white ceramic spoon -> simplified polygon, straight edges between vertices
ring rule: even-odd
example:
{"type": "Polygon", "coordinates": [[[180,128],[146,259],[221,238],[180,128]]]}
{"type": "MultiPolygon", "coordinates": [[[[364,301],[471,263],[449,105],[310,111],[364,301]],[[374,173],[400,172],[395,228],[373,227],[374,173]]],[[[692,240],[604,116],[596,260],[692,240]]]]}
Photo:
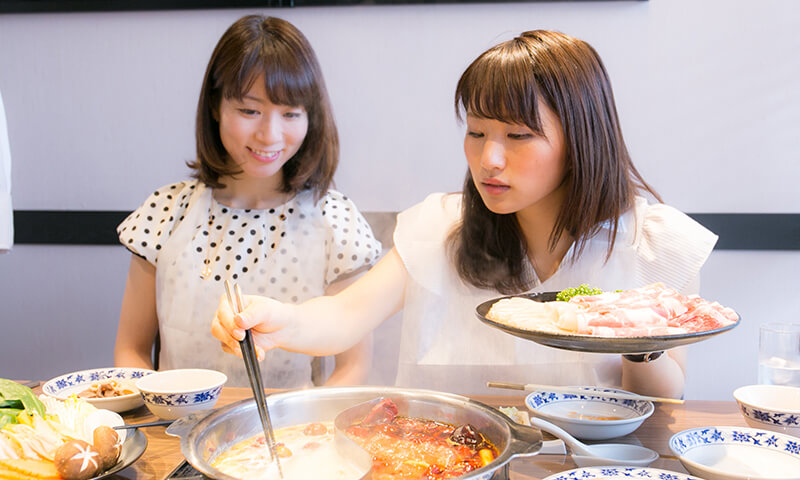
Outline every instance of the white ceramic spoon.
{"type": "Polygon", "coordinates": [[[658,453],[648,448],[640,446],[627,444],[599,444],[587,445],[579,441],[560,427],[540,418],[530,417],[531,425],[554,435],[562,440],[569,447],[573,460],[578,467],[585,467],[611,465],[626,466],[647,466],[659,457],[658,453]]]}

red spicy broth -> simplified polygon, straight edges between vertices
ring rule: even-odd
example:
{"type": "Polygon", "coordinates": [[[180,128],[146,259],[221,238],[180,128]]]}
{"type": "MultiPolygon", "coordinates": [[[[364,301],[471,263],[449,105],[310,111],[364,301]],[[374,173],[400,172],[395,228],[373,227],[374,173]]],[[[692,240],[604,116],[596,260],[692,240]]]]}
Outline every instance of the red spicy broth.
{"type": "Polygon", "coordinates": [[[498,456],[497,448],[471,425],[455,426],[431,420],[397,415],[397,408],[391,400],[382,400],[360,423],[350,426],[346,431],[349,437],[369,452],[373,457],[372,479],[377,480],[408,480],[447,479],[459,476],[485,466],[498,456]]]}

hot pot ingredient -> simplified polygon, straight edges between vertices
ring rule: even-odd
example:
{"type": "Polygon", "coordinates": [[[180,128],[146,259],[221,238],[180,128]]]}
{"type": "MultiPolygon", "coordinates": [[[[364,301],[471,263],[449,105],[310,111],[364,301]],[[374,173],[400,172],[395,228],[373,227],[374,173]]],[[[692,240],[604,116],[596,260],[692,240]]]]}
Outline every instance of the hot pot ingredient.
{"type": "MultiPolygon", "coordinates": [[[[366,472],[360,470],[338,454],[334,444],[334,428],[332,422],[302,424],[276,429],[274,433],[277,444],[277,455],[280,459],[281,468],[285,480],[356,480],[362,477],[366,472]]],[[[280,478],[275,464],[271,459],[263,434],[259,434],[246,440],[237,443],[214,459],[210,465],[222,472],[237,478],[251,480],[270,480],[280,478]]]]}
{"type": "Polygon", "coordinates": [[[80,392],[77,396],[84,398],[104,398],[117,397],[137,393],[139,392],[134,388],[127,386],[121,384],[115,380],[109,380],[98,383],[94,383],[88,388],[80,392]]]}
{"type": "Polygon", "coordinates": [[[65,480],[79,480],[95,476],[116,464],[121,451],[120,438],[114,430],[107,426],[93,428],[93,416],[98,409],[75,395],[66,400],[60,400],[42,395],[38,399],[28,388],[6,379],[0,379],[0,435],[0,479],[13,478],[20,480],[34,478],[42,479],[61,478],[65,480]]]}
{"type": "Polygon", "coordinates": [[[558,293],[555,300],[562,301],[568,301],[574,296],[597,295],[603,293],[602,289],[591,287],[586,284],[582,284],[577,287],[571,287],[563,290],[558,293]]]}
{"type": "Polygon", "coordinates": [[[45,408],[41,401],[35,396],[30,388],[10,380],[6,379],[0,378],[0,428],[7,424],[14,424],[18,423],[17,416],[23,412],[36,412],[43,417],[45,413],[45,408]]]}
{"type": "Polygon", "coordinates": [[[93,446],[81,440],[72,440],[59,447],[56,451],[54,461],[56,469],[61,477],[66,480],[86,480],[93,477],[102,470],[103,464],[100,454],[93,446]]]}
{"type": "Polygon", "coordinates": [[[590,295],[578,295],[571,297],[569,301],[539,302],[523,297],[504,298],[493,304],[487,315],[488,319],[518,328],[564,334],[576,334],[606,337],[643,337],[673,335],[702,332],[730,326],[739,320],[736,312],[715,302],[705,300],[696,295],[684,296],[675,290],[656,283],[641,288],[590,295]]]}
{"type": "Polygon", "coordinates": [[[93,435],[93,447],[99,452],[102,463],[102,470],[107,470],[116,464],[121,452],[121,444],[119,436],[115,430],[105,425],[95,428],[93,435]]]}
{"type": "Polygon", "coordinates": [[[44,460],[21,458],[8,459],[0,460],[0,478],[4,479],[23,480],[56,480],[60,478],[53,462],[44,460]]]}
{"type": "Polygon", "coordinates": [[[347,435],[373,455],[373,471],[372,476],[373,480],[442,479],[456,477],[489,464],[497,457],[497,449],[471,425],[454,426],[426,419],[399,416],[392,400],[384,399],[374,407],[361,423],[351,426],[346,431],[347,435]]]}

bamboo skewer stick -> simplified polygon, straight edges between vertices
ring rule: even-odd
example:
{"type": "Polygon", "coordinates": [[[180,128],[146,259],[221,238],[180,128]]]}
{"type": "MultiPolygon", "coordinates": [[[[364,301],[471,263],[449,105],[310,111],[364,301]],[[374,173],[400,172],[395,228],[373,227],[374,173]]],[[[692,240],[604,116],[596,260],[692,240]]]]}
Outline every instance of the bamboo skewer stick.
{"type": "Polygon", "coordinates": [[[160,421],[148,422],[136,424],[127,424],[115,426],[111,427],[115,430],[130,429],[134,429],[147,427],[171,425],[173,422],[173,420],[162,420],[160,421]]]}
{"type": "Polygon", "coordinates": [[[588,390],[574,387],[532,384],[521,384],[502,382],[487,382],[487,387],[498,388],[502,388],[515,390],[532,391],[541,390],[551,392],[590,396],[598,396],[628,400],[650,401],[654,402],[678,404],[682,404],[686,401],[682,399],[648,396],[631,393],[598,391],[588,390]]]}

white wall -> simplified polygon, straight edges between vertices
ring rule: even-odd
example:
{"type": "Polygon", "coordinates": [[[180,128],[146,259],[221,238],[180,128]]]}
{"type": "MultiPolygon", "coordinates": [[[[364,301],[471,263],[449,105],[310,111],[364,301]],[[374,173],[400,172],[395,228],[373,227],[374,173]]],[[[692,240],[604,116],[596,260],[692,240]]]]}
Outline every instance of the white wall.
{"type": "MultiPolygon", "coordinates": [[[[322,63],[340,129],[343,157],[336,184],[366,211],[400,210],[420,200],[427,192],[459,189],[465,168],[461,146],[462,131],[453,117],[452,94],[459,75],[472,59],[488,47],[525,29],[552,28],[586,39],[598,49],[610,72],[628,145],[642,173],[671,204],[688,212],[800,212],[798,136],[800,127],[800,2],[793,0],[651,0],[647,2],[574,2],[348,7],[257,10],[291,20],[309,37],[322,63]]],[[[214,44],[230,23],[251,9],[153,12],[0,15],[0,89],[5,100],[13,160],[13,192],[15,209],[133,210],[155,187],[186,177],[185,161],[193,157],[193,114],[203,71],[214,44]]],[[[20,246],[0,258],[0,323],[0,377],[48,378],[67,371],[109,365],[129,254],[121,247],[20,246]]],[[[734,387],[755,381],[758,323],[779,319],[800,321],[800,301],[795,293],[800,267],[800,252],[716,252],[704,270],[702,294],[738,309],[744,320],[736,330],[692,347],[687,398],[729,398],[734,387]]]]}

